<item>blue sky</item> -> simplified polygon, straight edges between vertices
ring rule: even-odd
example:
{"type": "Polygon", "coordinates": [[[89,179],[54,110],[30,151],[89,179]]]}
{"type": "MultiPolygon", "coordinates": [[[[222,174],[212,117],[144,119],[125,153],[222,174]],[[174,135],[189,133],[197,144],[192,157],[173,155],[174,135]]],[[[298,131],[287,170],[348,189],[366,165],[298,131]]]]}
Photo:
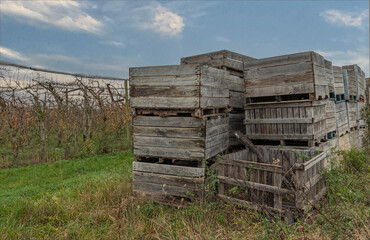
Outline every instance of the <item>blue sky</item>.
{"type": "Polygon", "coordinates": [[[358,63],[369,77],[369,1],[152,1],[59,1],[55,0],[41,1],[9,1],[1,0],[0,5],[0,60],[17,63],[24,65],[77,73],[103,75],[128,78],[128,67],[179,64],[181,57],[219,50],[226,49],[257,58],[261,58],[310,50],[317,51],[337,65],[358,63]]]}

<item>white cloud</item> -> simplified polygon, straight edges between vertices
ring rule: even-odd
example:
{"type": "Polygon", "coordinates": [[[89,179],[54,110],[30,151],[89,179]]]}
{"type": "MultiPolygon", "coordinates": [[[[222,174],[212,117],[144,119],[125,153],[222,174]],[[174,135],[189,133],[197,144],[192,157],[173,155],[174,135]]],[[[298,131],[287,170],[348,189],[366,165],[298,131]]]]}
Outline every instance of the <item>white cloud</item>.
{"type": "Polygon", "coordinates": [[[114,46],[117,47],[121,47],[121,48],[125,47],[125,44],[123,42],[110,40],[111,41],[104,41],[100,42],[101,44],[114,46]]]}
{"type": "Polygon", "coordinates": [[[324,18],[327,22],[340,24],[341,25],[349,26],[354,27],[360,27],[364,25],[367,21],[365,20],[369,18],[369,13],[368,9],[365,10],[361,12],[347,12],[331,9],[332,10],[327,10],[324,12],[320,13],[320,16],[324,18]]]}
{"type": "Polygon", "coordinates": [[[333,65],[340,66],[356,64],[360,66],[367,76],[369,76],[370,75],[369,70],[369,49],[365,47],[353,50],[341,51],[327,51],[317,50],[316,52],[320,54],[324,57],[330,61],[332,61],[333,65]]]}
{"type": "Polygon", "coordinates": [[[0,48],[0,60],[4,60],[2,58],[4,57],[9,59],[16,60],[23,62],[25,62],[29,61],[29,58],[28,58],[22,54],[18,52],[7,48],[1,47],[0,48]]]}
{"type": "Polygon", "coordinates": [[[156,2],[156,3],[135,9],[134,12],[137,15],[134,18],[135,24],[140,28],[144,30],[151,30],[163,36],[176,36],[180,34],[185,26],[184,22],[182,17],[166,8],[156,2]]]}
{"type": "Polygon", "coordinates": [[[41,23],[50,24],[56,27],[72,31],[81,31],[96,34],[101,33],[103,25],[100,21],[91,16],[84,11],[82,6],[79,2],[70,0],[71,1],[2,1],[0,11],[4,14],[15,17],[20,20],[22,20],[35,25],[41,23]]]}

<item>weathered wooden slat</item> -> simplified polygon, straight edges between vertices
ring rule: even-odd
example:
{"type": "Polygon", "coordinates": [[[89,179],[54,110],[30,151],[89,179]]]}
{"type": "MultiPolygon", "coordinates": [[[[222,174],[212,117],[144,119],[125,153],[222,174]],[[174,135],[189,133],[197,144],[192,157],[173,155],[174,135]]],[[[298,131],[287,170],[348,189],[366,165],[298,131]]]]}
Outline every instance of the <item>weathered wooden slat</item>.
{"type": "Polygon", "coordinates": [[[198,190],[202,189],[205,182],[205,178],[203,177],[186,177],[181,175],[177,176],[171,175],[146,172],[133,171],[133,182],[146,182],[160,184],[164,184],[174,186],[183,187],[189,189],[198,189],[198,190]]]}
{"type": "Polygon", "coordinates": [[[222,164],[238,166],[247,168],[251,168],[253,169],[266,171],[270,172],[274,172],[283,174],[284,173],[281,167],[282,166],[276,165],[263,163],[257,162],[247,161],[240,159],[241,160],[234,159],[230,159],[225,157],[221,157],[222,160],[218,163],[222,164]]]}
{"type": "Polygon", "coordinates": [[[171,127],[196,128],[205,126],[206,124],[204,120],[198,118],[188,117],[166,117],[166,118],[154,116],[137,116],[133,118],[133,125],[136,126],[160,127],[171,127]]]}
{"type": "Polygon", "coordinates": [[[182,138],[195,139],[205,139],[205,129],[203,128],[190,128],[168,127],[156,127],[138,126],[134,126],[133,129],[134,136],[138,136],[159,137],[182,138]]]}
{"type": "Polygon", "coordinates": [[[262,78],[270,77],[278,75],[291,75],[308,73],[313,71],[311,62],[299,62],[301,63],[296,63],[292,64],[275,66],[267,67],[263,67],[250,68],[246,70],[245,69],[244,75],[245,79],[262,78]]]}
{"type": "Polygon", "coordinates": [[[253,97],[273,96],[282,95],[298,94],[315,92],[314,91],[314,85],[311,83],[303,83],[299,84],[279,85],[272,86],[262,87],[252,87],[246,86],[245,90],[246,96],[253,97]]]}
{"type": "MultiPolygon", "coordinates": [[[[138,97],[136,98],[132,98],[131,101],[131,106],[135,108],[149,108],[153,109],[164,108],[168,109],[179,108],[180,105],[182,109],[183,108],[189,108],[193,109],[198,108],[201,106],[208,105],[208,107],[214,105],[209,105],[213,103],[211,100],[205,99],[202,98],[202,103],[200,106],[200,101],[199,97],[178,97],[174,98],[168,97],[138,97]]],[[[215,102],[219,105],[215,107],[221,106],[219,107],[227,106],[227,97],[226,100],[222,101],[217,101],[215,102]]]]}
{"type": "Polygon", "coordinates": [[[202,98],[204,97],[221,98],[228,98],[229,96],[229,92],[227,88],[214,87],[208,86],[201,86],[200,89],[201,89],[200,93],[202,98]]]}
{"type": "Polygon", "coordinates": [[[250,61],[244,63],[244,68],[247,69],[253,67],[265,67],[272,66],[281,65],[282,62],[286,64],[291,64],[311,61],[311,52],[303,52],[301,53],[291,54],[287,55],[272,57],[260,59],[258,59],[250,61]]]}
{"type": "Polygon", "coordinates": [[[134,151],[133,151],[135,155],[140,156],[150,157],[175,159],[190,160],[203,160],[205,157],[204,149],[194,150],[185,150],[181,148],[166,148],[162,147],[142,146],[138,145],[134,143],[134,151]]]}
{"type": "MultiPolygon", "coordinates": [[[[130,94],[131,98],[142,97],[199,97],[199,86],[139,86],[133,85],[130,89],[130,94]]],[[[207,88],[202,86],[201,90],[202,94],[206,94],[208,92],[206,91],[203,92],[204,88],[208,89],[209,87],[207,88]]],[[[221,96],[227,97],[225,94],[221,96]]]]}
{"type": "Polygon", "coordinates": [[[293,191],[286,189],[264,184],[261,184],[256,182],[244,181],[226,177],[222,176],[218,176],[220,182],[225,183],[236,186],[247,187],[253,189],[269,192],[276,194],[290,194],[294,193],[293,191]]]}
{"type": "Polygon", "coordinates": [[[144,172],[162,174],[187,177],[205,177],[205,168],[199,167],[189,167],[174,165],[157,164],[140,162],[133,162],[133,171],[144,172]]]}
{"type": "Polygon", "coordinates": [[[134,136],[133,138],[135,146],[146,146],[157,147],[172,148],[176,148],[190,150],[199,151],[205,147],[204,139],[190,139],[180,138],[160,137],[138,136],[134,136]]]}
{"type": "Polygon", "coordinates": [[[150,183],[146,182],[140,182],[136,181],[132,183],[132,187],[134,191],[153,193],[155,193],[164,196],[175,196],[191,198],[192,197],[200,197],[203,191],[201,190],[194,190],[182,187],[174,186],[163,184],[150,183]]]}
{"type": "Polygon", "coordinates": [[[198,75],[193,75],[183,76],[173,75],[171,76],[154,76],[140,77],[130,76],[130,87],[135,86],[150,86],[157,87],[164,86],[162,87],[175,86],[199,86],[200,84],[200,76],[198,75]]]}
{"type": "Polygon", "coordinates": [[[129,69],[130,75],[131,76],[160,76],[173,75],[177,75],[181,76],[184,75],[189,75],[200,74],[200,65],[170,65],[168,66],[164,66],[142,67],[134,67],[129,69]]]}

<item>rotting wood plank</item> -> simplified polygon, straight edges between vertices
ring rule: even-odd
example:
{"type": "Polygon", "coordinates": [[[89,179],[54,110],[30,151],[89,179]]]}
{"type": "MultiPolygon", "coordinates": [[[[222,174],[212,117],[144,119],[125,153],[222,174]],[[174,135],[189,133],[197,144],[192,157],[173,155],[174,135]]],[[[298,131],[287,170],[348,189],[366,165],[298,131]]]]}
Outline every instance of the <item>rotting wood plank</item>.
{"type": "Polygon", "coordinates": [[[205,177],[205,168],[199,167],[189,167],[174,165],[157,164],[140,162],[133,162],[133,171],[144,172],[172,175],[176,176],[193,177],[205,177]]]}

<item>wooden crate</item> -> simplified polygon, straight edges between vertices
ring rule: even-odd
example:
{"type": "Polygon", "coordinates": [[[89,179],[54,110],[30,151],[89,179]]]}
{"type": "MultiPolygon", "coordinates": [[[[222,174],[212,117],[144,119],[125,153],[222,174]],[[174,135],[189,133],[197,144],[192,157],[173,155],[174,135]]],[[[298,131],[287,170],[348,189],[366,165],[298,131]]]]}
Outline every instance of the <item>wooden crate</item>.
{"type": "Polygon", "coordinates": [[[335,98],[335,87],[334,74],[333,69],[332,62],[329,61],[324,59],[325,71],[325,76],[328,82],[329,92],[329,98],[335,98]]]}
{"type": "Polygon", "coordinates": [[[223,156],[217,166],[219,182],[218,195],[221,199],[228,201],[242,204],[248,207],[258,208],[262,207],[282,212],[287,209],[302,210],[311,206],[307,204],[307,201],[314,202],[322,198],[326,191],[326,185],[320,174],[324,169],[326,153],[321,153],[315,157],[314,151],[306,150],[296,150],[274,149],[262,148],[260,151],[267,163],[259,163],[255,154],[248,150],[244,150],[223,156]]]}
{"type": "Polygon", "coordinates": [[[349,101],[347,102],[348,106],[349,116],[349,120],[350,128],[353,129],[353,128],[357,129],[360,127],[366,126],[365,125],[365,123],[364,119],[361,118],[361,114],[362,110],[366,106],[364,102],[349,101]],[[357,112],[358,110],[358,114],[357,112]]]}
{"type": "Polygon", "coordinates": [[[343,94],[345,93],[344,88],[343,77],[342,68],[338,66],[333,66],[334,79],[335,89],[336,94],[343,94]]]}
{"type": "Polygon", "coordinates": [[[329,98],[329,82],[327,78],[324,58],[320,55],[314,52],[303,52],[294,54],[267,58],[250,61],[244,63],[244,75],[246,91],[247,101],[251,103],[284,101],[297,100],[317,100],[329,98]]]}
{"type": "Polygon", "coordinates": [[[133,120],[133,150],[136,157],[159,158],[163,159],[197,161],[207,160],[227,149],[229,144],[229,119],[227,115],[207,118],[183,117],[136,116],[133,120]]]}
{"type": "Polygon", "coordinates": [[[326,137],[326,114],[325,110],[326,106],[326,100],[322,100],[320,101],[314,101],[287,103],[265,104],[253,104],[245,106],[245,119],[244,123],[246,127],[246,134],[248,138],[252,140],[256,144],[271,145],[304,146],[313,147],[326,137]]]}
{"type": "MultiPolygon", "coordinates": [[[[337,102],[333,100],[328,100],[326,106],[326,117],[327,115],[326,123],[327,133],[335,132],[334,136],[332,135],[334,137],[338,135],[342,135],[348,132],[348,122],[346,108],[346,103],[344,102],[337,102]]],[[[327,137],[330,138],[332,137],[327,137]]]]}
{"type": "MultiPolygon", "coordinates": [[[[347,83],[349,99],[347,100],[358,100],[364,102],[365,100],[365,87],[366,85],[365,74],[358,65],[354,64],[356,65],[349,65],[341,67],[347,71],[347,83]]],[[[345,82],[345,86],[346,88],[346,84],[345,82]]]]}
{"type": "Polygon", "coordinates": [[[228,78],[231,78],[229,72],[211,67],[199,65],[174,65],[172,66],[140,67],[130,68],[130,87],[131,107],[137,109],[170,109],[174,110],[187,109],[227,108],[229,104],[229,92],[227,87],[225,87],[228,78]]]}
{"type": "Polygon", "coordinates": [[[335,132],[334,136],[335,135],[336,135],[337,126],[336,121],[335,110],[335,100],[327,100],[326,105],[326,127],[328,135],[328,139],[332,138],[333,136],[329,133],[335,132]]]}
{"type": "Polygon", "coordinates": [[[254,58],[226,50],[220,50],[222,51],[211,52],[203,54],[192,56],[181,58],[181,64],[202,64],[217,68],[224,69],[228,70],[232,75],[243,77],[243,63],[249,61],[256,59],[254,58]]]}
{"type": "Polygon", "coordinates": [[[133,164],[133,179],[132,186],[134,194],[141,195],[152,199],[156,201],[172,201],[178,198],[194,199],[202,197],[204,192],[205,176],[205,168],[162,164],[143,162],[135,162],[133,164]]]}

